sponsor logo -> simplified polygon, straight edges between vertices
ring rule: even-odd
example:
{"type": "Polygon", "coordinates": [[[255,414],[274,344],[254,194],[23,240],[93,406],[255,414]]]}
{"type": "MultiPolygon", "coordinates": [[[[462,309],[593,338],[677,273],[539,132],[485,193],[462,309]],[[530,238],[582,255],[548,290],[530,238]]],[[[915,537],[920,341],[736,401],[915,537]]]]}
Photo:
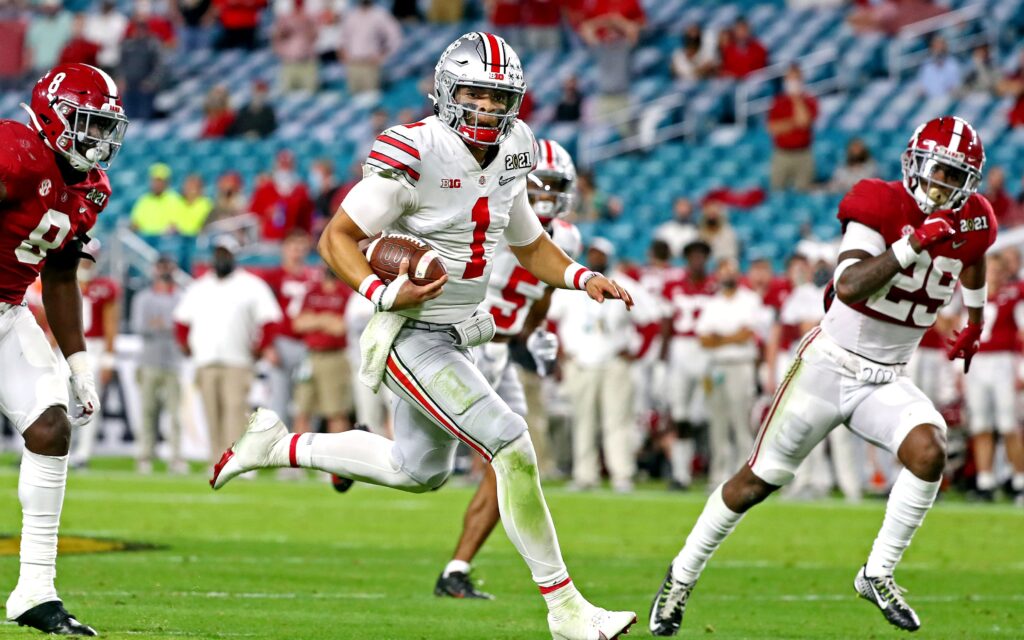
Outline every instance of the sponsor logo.
{"type": "Polygon", "coordinates": [[[529,151],[516,154],[510,154],[505,156],[505,170],[513,170],[527,168],[531,168],[533,164],[532,155],[529,151]]]}
{"type": "Polygon", "coordinates": [[[442,178],[441,181],[440,188],[445,189],[457,189],[461,188],[461,179],[455,178],[442,178]]]}
{"type": "Polygon", "coordinates": [[[48,195],[52,188],[52,183],[50,179],[44,179],[39,186],[39,194],[44,197],[48,195]]]}
{"type": "Polygon", "coordinates": [[[962,247],[968,241],[964,240],[962,240],[958,242],[954,241],[951,246],[955,250],[956,250],[962,247]]]}
{"type": "Polygon", "coordinates": [[[504,186],[509,183],[515,180],[517,176],[507,176],[499,179],[499,186],[504,186]]]}

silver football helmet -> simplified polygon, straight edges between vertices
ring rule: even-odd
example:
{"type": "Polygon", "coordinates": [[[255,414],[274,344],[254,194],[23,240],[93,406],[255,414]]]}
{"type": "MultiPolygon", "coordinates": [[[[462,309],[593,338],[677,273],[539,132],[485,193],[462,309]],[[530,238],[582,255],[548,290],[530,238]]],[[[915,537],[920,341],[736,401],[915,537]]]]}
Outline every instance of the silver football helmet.
{"type": "Polygon", "coordinates": [[[569,153],[557,141],[546,139],[537,140],[537,166],[527,177],[527,192],[530,203],[543,224],[547,226],[553,219],[567,216],[573,209],[577,195],[577,175],[574,163],[569,153]]]}
{"type": "Polygon", "coordinates": [[[485,32],[471,32],[460,37],[444,51],[435,69],[434,97],[435,111],[441,121],[451,128],[471,145],[497,145],[504,141],[512,132],[526,88],[522,67],[518,55],[501,37],[485,32]],[[456,96],[459,87],[473,87],[489,93],[492,100],[503,107],[498,111],[483,111],[471,102],[458,103],[456,96]],[[486,126],[480,121],[481,116],[498,120],[495,125],[486,126]]]}

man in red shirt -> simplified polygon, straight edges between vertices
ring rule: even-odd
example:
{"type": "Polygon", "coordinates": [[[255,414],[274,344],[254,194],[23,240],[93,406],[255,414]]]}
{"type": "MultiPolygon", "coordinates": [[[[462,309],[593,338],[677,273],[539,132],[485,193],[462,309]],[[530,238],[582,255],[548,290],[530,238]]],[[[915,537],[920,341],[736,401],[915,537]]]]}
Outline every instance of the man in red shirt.
{"type": "Polygon", "coordinates": [[[295,160],[290,151],[281,151],[277,155],[270,177],[265,177],[254,191],[249,209],[261,219],[261,235],[264,240],[281,241],[293,230],[300,230],[308,234],[311,230],[314,205],[307,187],[295,171],[295,160]]]}
{"type": "Polygon", "coordinates": [[[720,50],[722,75],[739,79],[766,66],[768,61],[768,55],[764,46],[754,37],[746,20],[742,17],[737,19],[720,50]]]}
{"type": "Polygon", "coordinates": [[[561,45],[560,23],[561,19],[561,3],[557,0],[522,0],[522,20],[524,27],[524,41],[528,49],[535,50],[558,49],[561,45]]]}
{"type": "Polygon", "coordinates": [[[218,16],[222,32],[216,43],[217,49],[239,48],[252,49],[256,48],[256,36],[261,14],[267,5],[267,0],[214,0],[214,8],[218,16]]]}
{"type": "Polygon", "coordinates": [[[776,96],[768,115],[767,128],[773,139],[775,149],[772,158],[770,182],[773,190],[792,188],[801,191],[808,191],[815,179],[815,169],[812,151],[813,127],[818,108],[815,98],[805,92],[800,68],[795,63],[787,70],[784,80],[784,92],[776,96]]]}

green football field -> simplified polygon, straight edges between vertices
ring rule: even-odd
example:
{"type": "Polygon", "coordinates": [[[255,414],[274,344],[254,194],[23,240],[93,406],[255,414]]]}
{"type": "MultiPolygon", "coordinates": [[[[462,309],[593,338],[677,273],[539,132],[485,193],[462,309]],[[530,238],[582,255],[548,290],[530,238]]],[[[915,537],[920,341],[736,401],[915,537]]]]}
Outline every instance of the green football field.
{"type": "MultiPolygon", "coordinates": [[[[301,640],[326,639],[548,639],[544,605],[525,568],[500,529],[477,560],[477,576],[498,599],[491,602],[440,600],[432,595],[433,582],[452,551],[472,488],[449,487],[428,495],[414,495],[359,485],[342,497],[320,481],[280,482],[269,476],[250,481],[237,480],[218,493],[210,491],[203,476],[139,478],[125,471],[109,470],[71,475],[61,533],[157,545],[157,549],[66,555],[59,560],[58,585],[69,609],[108,638],[255,638],[301,640]]],[[[898,635],[871,606],[855,597],[851,583],[869,548],[884,511],[880,501],[851,507],[837,501],[795,504],[774,499],[750,515],[712,561],[691,600],[681,638],[884,638],[898,635]]],[[[897,575],[924,622],[919,638],[1024,638],[1024,511],[1007,505],[983,506],[941,502],[929,516],[897,575]]],[[[629,637],[647,637],[644,621],[651,598],[701,506],[702,496],[670,494],[653,487],[628,496],[570,493],[553,486],[547,492],[570,571],[583,593],[600,606],[636,610],[641,620],[629,637]]],[[[15,469],[5,462],[0,473],[0,533],[13,534],[19,527],[15,469]]],[[[16,580],[18,566],[9,541],[0,545],[0,603],[16,580]]],[[[0,638],[32,638],[38,633],[0,624],[0,638]]]]}

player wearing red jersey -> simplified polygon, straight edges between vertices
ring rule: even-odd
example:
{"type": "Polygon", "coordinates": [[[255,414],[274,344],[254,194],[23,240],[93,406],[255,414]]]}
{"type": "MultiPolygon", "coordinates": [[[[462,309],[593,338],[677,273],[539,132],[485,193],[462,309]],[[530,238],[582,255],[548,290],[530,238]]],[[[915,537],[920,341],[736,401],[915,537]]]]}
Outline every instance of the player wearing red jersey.
{"type": "Polygon", "coordinates": [[[71,426],[87,422],[100,406],[84,336],[80,293],[76,273],[86,236],[110,197],[110,187],[104,170],[119,150],[127,125],[116,85],[105,72],[82,63],[56,66],[35,84],[30,105],[23,105],[29,116],[29,124],[0,119],[0,219],[4,220],[0,237],[0,358],[5,374],[0,380],[0,409],[26,441],[17,488],[23,516],[19,581],[6,603],[6,618],[51,634],[93,636],[97,634],[66,611],[54,587],[58,527],[66,483],[71,426]],[[69,395],[55,356],[38,324],[23,303],[26,290],[41,273],[42,301],[52,331],[71,371],[70,384],[76,402],[82,406],[82,414],[69,421],[69,395]]]}
{"type": "Polygon", "coordinates": [[[1024,295],[1020,283],[1012,281],[1006,262],[1000,254],[989,256],[987,276],[989,296],[984,308],[985,326],[980,338],[980,346],[974,366],[966,377],[965,392],[974,459],[977,471],[976,490],[981,499],[992,500],[997,481],[993,472],[995,431],[1003,437],[1007,455],[1013,469],[1012,490],[1019,495],[1024,491],[1024,447],[1016,413],[1016,388],[1018,358],[1021,351],[1021,332],[1024,328],[1024,295]]]}
{"type": "Polygon", "coordinates": [[[945,422],[931,402],[905,374],[905,366],[927,328],[934,323],[939,309],[950,302],[959,279],[969,321],[951,342],[948,358],[963,358],[967,370],[982,334],[985,287],[985,252],[995,239],[996,221],[990,204],[976,193],[985,159],[981,141],[971,126],[960,118],[944,117],[927,122],[915,131],[903,156],[903,181],[864,180],[856,184],[838,206],[843,236],[834,282],[836,296],[820,325],[806,335],[797,350],[794,362],[776,393],[746,465],[713,492],[680,553],[676,556],[652,605],[649,626],[654,635],[667,636],[678,633],[689,596],[712,553],[734,529],[746,511],[792,480],[794,471],[813,448],[833,429],[844,422],[854,433],[895,453],[904,467],[892,487],[883,524],[866,563],[855,576],[854,587],[861,596],[877,606],[891,625],[915,631],[921,623],[892,576],[896,566],[937,496],[946,459],[945,422]]]}

